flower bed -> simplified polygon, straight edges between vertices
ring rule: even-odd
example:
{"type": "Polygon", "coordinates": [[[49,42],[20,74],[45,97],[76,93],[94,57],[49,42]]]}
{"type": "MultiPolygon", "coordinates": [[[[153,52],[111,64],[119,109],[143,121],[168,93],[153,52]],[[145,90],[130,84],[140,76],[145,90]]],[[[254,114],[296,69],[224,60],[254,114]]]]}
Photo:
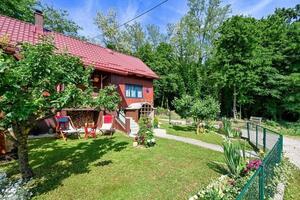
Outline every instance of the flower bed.
{"type": "Polygon", "coordinates": [[[248,162],[246,166],[241,172],[239,176],[235,177],[233,177],[229,175],[223,175],[216,180],[212,182],[205,188],[201,190],[196,194],[188,199],[191,200],[195,200],[199,199],[204,200],[208,200],[212,199],[217,200],[224,200],[235,199],[251,176],[252,176],[262,163],[263,162],[259,159],[255,159],[248,162]]]}

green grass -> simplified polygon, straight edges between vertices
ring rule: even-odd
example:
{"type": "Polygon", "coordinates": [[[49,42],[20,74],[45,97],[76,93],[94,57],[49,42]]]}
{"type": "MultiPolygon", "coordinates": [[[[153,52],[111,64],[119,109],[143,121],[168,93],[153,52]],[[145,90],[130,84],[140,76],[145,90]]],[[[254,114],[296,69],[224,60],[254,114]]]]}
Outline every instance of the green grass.
{"type": "MultiPolygon", "coordinates": [[[[214,161],[223,162],[223,154],[187,144],[169,140],[158,139],[156,147],[150,148],[136,148],[132,147],[132,139],[117,132],[113,138],[105,137],[100,137],[96,139],[70,139],[66,143],[61,140],[47,139],[38,139],[29,141],[30,151],[30,163],[35,173],[35,186],[34,190],[38,192],[33,199],[103,199],[107,200],[114,199],[185,199],[207,185],[212,180],[218,177],[223,172],[219,170],[217,166],[213,164],[214,161]]],[[[11,177],[19,176],[16,163],[1,164],[0,168],[5,170],[11,177]]]]}
{"type": "Polygon", "coordinates": [[[300,170],[296,168],[293,171],[293,176],[289,182],[288,186],[285,188],[284,199],[287,200],[293,200],[300,199],[300,193],[299,189],[300,183],[300,170]]]}
{"type": "MultiPolygon", "coordinates": [[[[167,123],[163,123],[160,123],[160,127],[166,130],[168,134],[196,139],[205,142],[213,144],[222,145],[223,141],[224,141],[224,137],[222,137],[222,135],[217,133],[213,131],[208,131],[207,133],[203,134],[196,134],[196,129],[194,126],[180,125],[170,125],[167,123]]],[[[253,149],[249,143],[244,140],[240,139],[235,139],[234,142],[239,142],[242,144],[244,144],[246,149],[249,150],[253,150],[253,149]]]]}
{"type": "Polygon", "coordinates": [[[300,122],[277,122],[269,120],[266,121],[261,125],[269,129],[279,133],[283,135],[293,136],[300,137],[300,122]]]}
{"type": "Polygon", "coordinates": [[[211,132],[203,134],[196,134],[196,130],[194,126],[178,125],[170,125],[167,123],[160,123],[160,128],[166,129],[167,133],[170,134],[178,136],[188,137],[191,138],[196,139],[209,143],[221,145],[223,141],[223,137],[220,135],[211,131],[211,132]]]}

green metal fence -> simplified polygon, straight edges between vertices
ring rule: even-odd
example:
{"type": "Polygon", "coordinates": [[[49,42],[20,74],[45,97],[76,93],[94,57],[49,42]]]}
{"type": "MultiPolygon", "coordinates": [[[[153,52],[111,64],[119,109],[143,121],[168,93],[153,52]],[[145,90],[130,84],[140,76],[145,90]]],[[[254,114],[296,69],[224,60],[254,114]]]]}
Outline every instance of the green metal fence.
{"type": "Polygon", "coordinates": [[[261,126],[248,122],[247,125],[247,134],[243,136],[257,148],[263,150],[266,155],[263,160],[262,164],[259,169],[255,172],[245,185],[240,193],[236,199],[239,200],[260,200],[267,199],[274,196],[272,188],[267,187],[271,181],[274,175],[274,167],[281,161],[283,145],[283,137],[279,134],[261,126]]]}

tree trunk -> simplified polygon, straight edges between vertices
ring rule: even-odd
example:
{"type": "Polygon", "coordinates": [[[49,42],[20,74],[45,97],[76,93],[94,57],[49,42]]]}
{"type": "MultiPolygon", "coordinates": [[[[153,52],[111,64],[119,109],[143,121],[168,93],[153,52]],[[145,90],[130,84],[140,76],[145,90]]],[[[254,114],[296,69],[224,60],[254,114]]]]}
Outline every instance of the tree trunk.
{"type": "Polygon", "coordinates": [[[14,132],[15,134],[17,139],[18,157],[19,165],[19,169],[23,179],[27,180],[33,177],[33,172],[29,164],[28,152],[27,139],[27,133],[25,133],[23,128],[20,128],[22,127],[18,125],[14,128],[14,132]]]}
{"type": "Polygon", "coordinates": [[[239,119],[242,119],[242,105],[240,105],[239,110],[239,119]]]}
{"type": "Polygon", "coordinates": [[[162,96],[161,102],[161,106],[163,109],[164,101],[164,93],[162,96]]]}
{"type": "Polygon", "coordinates": [[[236,91],[236,87],[234,84],[233,98],[233,115],[234,119],[237,119],[237,114],[236,99],[236,95],[237,97],[236,91]]]}

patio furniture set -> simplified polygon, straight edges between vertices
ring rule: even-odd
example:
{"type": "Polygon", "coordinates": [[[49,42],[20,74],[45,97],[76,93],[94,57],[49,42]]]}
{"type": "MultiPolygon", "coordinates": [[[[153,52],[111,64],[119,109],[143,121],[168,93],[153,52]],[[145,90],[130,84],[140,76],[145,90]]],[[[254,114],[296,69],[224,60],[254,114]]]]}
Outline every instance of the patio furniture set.
{"type": "Polygon", "coordinates": [[[84,133],[84,138],[87,139],[90,137],[96,138],[97,137],[97,133],[101,135],[109,134],[111,137],[115,131],[113,127],[113,119],[112,115],[104,115],[103,118],[103,123],[101,127],[102,128],[98,128],[98,124],[93,123],[95,122],[89,123],[85,123],[84,128],[79,128],[75,127],[73,122],[70,116],[62,116],[58,115],[55,117],[57,124],[56,129],[56,133],[58,138],[62,138],[65,142],[67,139],[67,137],[73,135],[79,138],[81,138],[80,133],[84,133]]]}

